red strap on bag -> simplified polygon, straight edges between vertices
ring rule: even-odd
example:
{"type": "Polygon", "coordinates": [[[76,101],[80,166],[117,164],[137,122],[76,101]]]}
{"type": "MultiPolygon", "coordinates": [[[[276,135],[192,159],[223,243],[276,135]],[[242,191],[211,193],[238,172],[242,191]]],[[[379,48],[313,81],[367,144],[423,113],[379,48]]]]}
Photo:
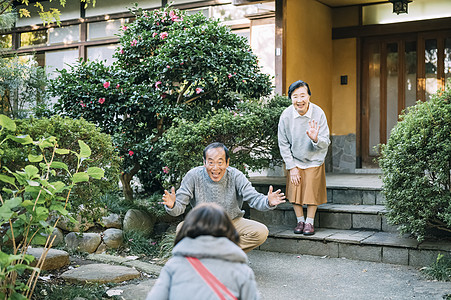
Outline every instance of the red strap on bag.
{"type": "Polygon", "coordinates": [[[233,300],[237,300],[237,298],[228,290],[226,286],[217,279],[197,258],[193,257],[186,257],[187,259],[193,267],[204,280],[217,295],[221,300],[226,300],[224,293],[228,296],[233,300]]]}

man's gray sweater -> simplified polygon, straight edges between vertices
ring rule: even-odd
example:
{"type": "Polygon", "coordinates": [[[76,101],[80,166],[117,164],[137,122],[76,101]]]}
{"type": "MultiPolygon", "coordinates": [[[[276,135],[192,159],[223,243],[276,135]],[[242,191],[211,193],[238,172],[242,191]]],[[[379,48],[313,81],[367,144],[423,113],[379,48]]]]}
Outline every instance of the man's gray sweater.
{"type": "Polygon", "coordinates": [[[258,210],[265,211],[276,208],[269,206],[267,196],[257,192],[242,172],[232,167],[228,167],[223,177],[218,182],[214,182],[209,176],[204,166],[199,166],[187,172],[183,179],[180,187],[176,193],[176,201],[172,209],[165,206],[166,210],[170,215],[175,216],[181,215],[185,210],[186,207],[189,203],[193,207],[200,203],[209,202],[214,202],[223,207],[231,219],[241,217],[245,214],[241,209],[243,201],[247,201],[250,207],[258,210]]]}

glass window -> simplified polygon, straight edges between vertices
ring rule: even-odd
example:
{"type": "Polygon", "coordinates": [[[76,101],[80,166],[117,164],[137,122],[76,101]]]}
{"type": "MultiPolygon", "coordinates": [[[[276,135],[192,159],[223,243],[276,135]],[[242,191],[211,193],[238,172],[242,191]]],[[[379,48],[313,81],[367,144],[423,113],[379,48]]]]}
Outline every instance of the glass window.
{"type": "Polygon", "coordinates": [[[48,40],[48,37],[47,30],[37,30],[39,31],[25,32],[20,34],[20,47],[21,47],[42,46],[47,44],[48,40]]]}
{"type": "Polygon", "coordinates": [[[117,19],[115,20],[111,20],[100,22],[91,23],[87,24],[88,30],[87,41],[92,40],[110,38],[115,37],[115,34],[118,34],[120,27],[129,21],[126,19],[117,19]]]}
{"type": "Polygon", "coordinates": [[[60,27],[51,28],[47,31],[49,31],[49,44],[58,44],[60,43],[69,44],[73,42],[77,42],[80,41],[80,26],[78,25],[70,25],[72,26],[60,27]]]}
{"type": "Polygon", "coordinates": [[[426,100],[430,99],[434,93],[436,93],[438,86],[437,74],[438,60],[438,55],[437,40],[435,39],[425,40],[425,66],[426,88],[425,86],[426,94],[426,100]]]}
{"type": "Polygon", "coordinates": [[[10,34],[1,34],[0,37],[0,48],[6,49],[11,48],[12,48],[12,35],[10,34]]]}
{"type": "Polygon", "coordinates": [[[46,70],[49,78],[55,78],[59,73],[55,73],[56,69],[64,69],[68,67],[68,65],[76,63],[79,57],[79,53],[78,49],[66,49],[68,50],[50,51],[45,52],[46,70]]]}
{"type": "Polygon", "coordinates": [[[451,38],[446,38],[445,41],[445,46],[444,53],[445,51],[444,60],[444,64],[445,80],[445,84],[451,84],[449,81],[451,78],[451,38]]]}
{"type": "Polygon", "coordinates": [[[379,130],[380,126],[380,63],[381,59],[380,54],[380,44],[374,44],[370,46],[369,61],[369,83],[368,87],[369,103],[369,152],[370,156],[378,155],[378,151],[375,147],[380,143],[380,134],[379,130]]]}
{"type": "Polygon", "coordinates": [[[87,58],[90,60],[106,60],[106,65],[113,65],[111,64],[118,59],[114,58],[113,57],[113,53],[114,55],[116,48],[120,46],[117,44],[110,44],[112,45],[100,46],[92,46],[87,48],[87,58]]]}
{"type": "Polygon", "coordinates": [[[416,101],[416,92],[417,70],[417,45],[416,41],[405,42],[405,107],[409,107],[415,105],[416,101]]]}
{"type": "Polygon", "coordinates": [[[399,59],[398,52],[398,43],[391,43],[387,45],[387,56],[386,60],[387,68],[387,106],[386,110],[387,116],[387,126],[386,131],[387,141],[390,136],[391,129],[395,126],[398,120],[398,75],[399,77],[398,64],[399,59]]]}

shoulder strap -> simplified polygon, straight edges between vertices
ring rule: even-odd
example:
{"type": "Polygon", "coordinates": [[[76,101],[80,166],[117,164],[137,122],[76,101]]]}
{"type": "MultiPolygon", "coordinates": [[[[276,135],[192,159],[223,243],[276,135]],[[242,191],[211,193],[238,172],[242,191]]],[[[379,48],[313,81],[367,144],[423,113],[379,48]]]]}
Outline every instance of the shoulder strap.
{"type": "Polygon", "coordinates": [[[237,300],[237,298],[228,290],[226,286],[217,279],[197,258],[193,257],[186,257],[187,259],[193,267],[204,280],[210,287],[218,296],[222,300],[226,300],[224,293],[228,296],[233,300],[237,300]]]}

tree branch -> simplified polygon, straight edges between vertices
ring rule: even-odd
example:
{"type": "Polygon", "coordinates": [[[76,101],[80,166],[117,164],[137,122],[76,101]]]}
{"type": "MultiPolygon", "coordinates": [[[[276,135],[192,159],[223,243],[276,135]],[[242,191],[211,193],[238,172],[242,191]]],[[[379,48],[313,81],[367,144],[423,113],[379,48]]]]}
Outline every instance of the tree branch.
{"type": "Polygon", "coordinates": [[[206,95],[209,93],[202,93],[204,94],[200,94],[184,102],[183,104],[187,104],[195,100],[204,95],[206,95]]]}
{"type": "Polygon", "coordinates": [[[183,95],[192,83],[193,82],[188,82],[184,87],[182,91],[179,94],[177,100],[177,104],[180,104],[181,99],[183,95]]]}
{"type": "MultiPolygon", "coordinates": [[[[10,6],[11,6],[14,1],[15,0],[9,0],[5,7],[3,9],[0,13],[1,16],[10,6]]],[[[2,1],[1,4],[4,5],[2,4],[6,1],[2,1]]]]}

